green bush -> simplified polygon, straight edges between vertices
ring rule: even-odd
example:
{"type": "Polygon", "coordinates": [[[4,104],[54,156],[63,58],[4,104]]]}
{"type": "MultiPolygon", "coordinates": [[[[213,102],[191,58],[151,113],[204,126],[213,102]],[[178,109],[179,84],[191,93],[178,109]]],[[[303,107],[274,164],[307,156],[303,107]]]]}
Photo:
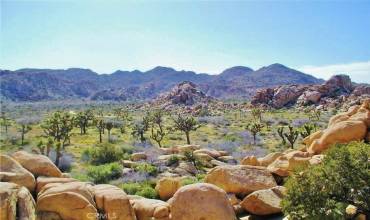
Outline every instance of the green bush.
{"type": "Polygon", "coordinates": [[[86,150],[85,150],[84,154],[88,157],[89,162],[96,165],[115,162],[118,161],[124,157],[124,155],[125,151],[123,149],[111,144],[107,143],[103,143],[95,146],[86,150]]]}
{"type": "Polygon", "coordinates": [[[98,184],[103,183],[108,183],[110,180],[115,179],[121,177],[122,173],[122,167],[117,163],[109,163],[111,164],[107,164],[96,166],[90,166],[87,171],[87,175],[89,178],[89,180],[93,182],[98,184]]]}
{"type": "Polygon", "coordinates": [[[193,177],[183,178],[181,181],[181,185],[183,186],[192,184],[196,183],[200,183],[204,181],[205,174],[197,174],[195,178],[193,177]]]}
{"type": "Polygon", "coordinates": [[[158,195],[155,189],[153,188],[156,186],[148,182],[140,182],[142,183],[136,182],[132,182],[134,183],[124,183],[120,185],[120,189],[121,188],[128,194],[133,195],[137,195],[145,197],[145,198],[156,199],[158,198],[158,195]]]}
{"type": "Polygon", "coordinates": [[[369,160],[370,154],[370,145],[362,142],[353,142],[346,145],[340,145],[334,146],[328,151],[326,156],[320,165],[312,166],[307,169],[299,171],[292,175],[285,184],[287,188],[287,194],[282,203],[283,211],[285,215],[289,215],[292,219],[345,219],[345,209],[348,204],[352,204],[359,208],[363,212],[370,212],[370,164],[369,160]]]}
{"type": "Polygon", "coordinates": [[[169,166],[171,166],[175,164],[178,164],[179,160],[179,157],[176,155],[171,155],[171,156],[168,160],[166,165],[169,166]]]}
{"type": "Polygon", "coordinates": [[[138,172],[146,173],[153,176],[157,174],[158,170],[157,167],[148,163],[142,163],[138,164],[138,165],[134,167],[134,170],[138,172]]]}

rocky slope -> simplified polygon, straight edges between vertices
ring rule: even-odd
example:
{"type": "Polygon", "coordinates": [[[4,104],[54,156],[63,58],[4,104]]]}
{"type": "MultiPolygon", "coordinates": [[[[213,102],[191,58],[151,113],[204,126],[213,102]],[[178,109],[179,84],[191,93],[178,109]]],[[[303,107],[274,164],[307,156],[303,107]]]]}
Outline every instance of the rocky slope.
{"type": "Polygon", "coordinates": [[[345,75],[335,75],[323,84],[319,85],[286,85],[270,88],[261,89],[257,91],[251,102],[255,105],[265,105],[277,108],[281,108],[287,106],[296,104],[299,105],[306,105],[315,104],[323,107],[327,106],[331,107],[335,107],[345,103],[349,104],[358,102],[365,97],[370,96],[370,85],[360,85],[352,82],[349,76],[345,75]]]}
{"type": "Polygon", "coordinates": [[[14,71],[0,70],[0,94],[3,99],[14,101],[35,101],[77,99],[96,100],[114,100],[118,101],[151,99],[168,90],[177,84],[184,81],[189,81],[195,83],[208,95],[220,98],[249,98],[259,88],[289,84],[316,84],[322,81],[314,77],[278,64],[273,64],[255,71],[247,67],[238,66],[227,69],[218,75],[200,74],[190,71],[178,71],[172,68],[164,67],[157,67],[149,71],[143,72],[137,70],[131,71],[117,71],[111,74],[98,74],[88,69],[72,68],[64,70],[42,69],[22,69],[14,71]]]}

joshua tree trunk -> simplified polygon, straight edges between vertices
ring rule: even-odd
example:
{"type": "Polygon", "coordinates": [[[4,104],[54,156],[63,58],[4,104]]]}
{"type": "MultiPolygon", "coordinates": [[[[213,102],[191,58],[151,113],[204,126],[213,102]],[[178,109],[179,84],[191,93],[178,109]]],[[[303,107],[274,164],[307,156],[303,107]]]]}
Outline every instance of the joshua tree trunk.
{"type": "Polygon", "coordinates": [[[103,131],[99,130],[99,142],[102,143],[102,132],[103,131]]]}
{"type": "Polygon", "coordinates": [[[110,137],[110,130],[108,130],[108,141],[109,143],[111,138],[110,137]]]}
{"type": "Polygon", "coordinates": [[[25,144],[24,143],[25,127],[26,126],[22,125],[21,139],[21,145],[25,144]]]}
{"type": "Polygon", "coordinates": [[[190,137],[189,132],[185,132],[186,136],[187,144],[190,144],[190,137]]]}

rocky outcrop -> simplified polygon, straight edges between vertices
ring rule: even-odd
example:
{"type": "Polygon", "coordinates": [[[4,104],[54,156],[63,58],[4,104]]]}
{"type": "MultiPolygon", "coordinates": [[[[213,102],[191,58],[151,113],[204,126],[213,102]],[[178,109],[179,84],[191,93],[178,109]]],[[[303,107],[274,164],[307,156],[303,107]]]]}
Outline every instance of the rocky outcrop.
{"type": "Polygon", "coordinates": [[[370,96],[370,85],[358,85],[351,82],[349,76],[345,75],[334,75],[327,81],[321,85],[285,85],[274,88],[267,88],[258,90],[250,102],[254,105],[259,105],[261,104],[270,106],[276,108],[281,108],[285,106],[293,104],[304,105],[314,104],[321,105],[325,105],[333,107],[344,103],[348,100],[359,100],[363,96],[370,96]]]}
{"type": "Polygon", "coordinates": [[[35,202],[33,198],[28,189],[22,186],[18,185],[14,183],[4,182],[0,182],[0,220],[14,220],[18,219],[23,220],[36,220],[35,209],[35,202]]]}
{"type": "Polygon", "coordinates": [[[339,143],[347,143],[351,141],[365,140],[370,124],[370,99],[366,99],[368,100],[364,100],[362,105],[350,108],[346,113],[342,113],[334,116],[329,120],[328,128],[322,131],[316,132],[305,138],[303,141],[306,145],[309,153],[314,154],[318,154],[324,151],[334,144],[339,143]]]}
{"type": "Polygon", "coordinates": [[[233,193],[241,195],[245,195],[257,190],[266,189],[273,187],[277,185],[271,173],[267,169],[263,167],[243,165],[227,165],[223,166],[218,166],[214,168],[208,172],[205,178],[205,182],[213,184],[223,189],[228,193],[233,193]]]}
{"type": "Polygon", "coordinates": [[[225,191],[213,185],[205,183],[194,184],[185,186],[179,189],[175,194],[170,200],[169,202],[171,209],[171,215],[172,219],[181,220],[199,219],[206,220],[232,220],[236,219],[234,211],[229,201],[225,191]]]}
{"type": "Polygon", "coordinates": [[[248,212],[257,215],[267,215],[276,214],[281,212],[281,206],[280,204],[284,196],[285,190],[285,188],[281,186],[280,186],[275,187],[270,189],[256,191],[252,193],[245,197],[241,203],[241,206],[248,212]]]}
{"type": "Polygon", "coordinates": [[[61,177],[62,173],[49,158],[43,155],[36,154],[32,154],[24,151],[19,151],[11,155],[17,161],[25,168],[29,171],[35,176],[44,176],[57,177],[61,177]]]}
{"type": "Polygon", "coordinates": [[[21,166],[22,165],[12,158],[6,155],[1,154],[0,157],[0,181],[5,182],[10,182],[18,184],[18,185],[26,187],[30,192],[33,192],[35,188],[36,182],[34,176],[27,170],[21,166]]]}
{"type": "Polygon", "coordinates": [[[208,96],[200,90],[198,89],[197,85],[193,83],[188,81],[185,81],[181,83],[172,88],[172,90],[166,93],[160,95],[154,100],[154,104],[156,105],[160,105],[164,107],[166,107],[172,105],[182,105],[191,106],[197,104],[204,104],[210,102],[214,100],[215,99],[209,96],[208,96]]]}

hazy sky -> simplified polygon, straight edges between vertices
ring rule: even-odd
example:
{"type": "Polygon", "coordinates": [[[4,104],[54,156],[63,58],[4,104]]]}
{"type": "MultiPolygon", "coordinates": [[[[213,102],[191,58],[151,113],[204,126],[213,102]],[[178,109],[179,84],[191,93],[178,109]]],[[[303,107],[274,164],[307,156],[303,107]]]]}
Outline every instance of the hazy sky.
{"type": "Polygon", "coordinates": [[[237,65],[242,65],[256,68],[278,62],[325,79],[335,73],[349,73],[355,81],[370,82],[370,0],[364,1],[349,0],[335,1],[181,1],[60,1],[56,0],[52,1],[7,1],[1,0],[1,53],[0,68],[13,70],[26,67],[47,68],[61,68],[78,67],[89,68],[100,73],[110,73],[118,69],[127,70],[147,70],[159,65],[214,74],[219,73],[226,68],[237,65]]]}

